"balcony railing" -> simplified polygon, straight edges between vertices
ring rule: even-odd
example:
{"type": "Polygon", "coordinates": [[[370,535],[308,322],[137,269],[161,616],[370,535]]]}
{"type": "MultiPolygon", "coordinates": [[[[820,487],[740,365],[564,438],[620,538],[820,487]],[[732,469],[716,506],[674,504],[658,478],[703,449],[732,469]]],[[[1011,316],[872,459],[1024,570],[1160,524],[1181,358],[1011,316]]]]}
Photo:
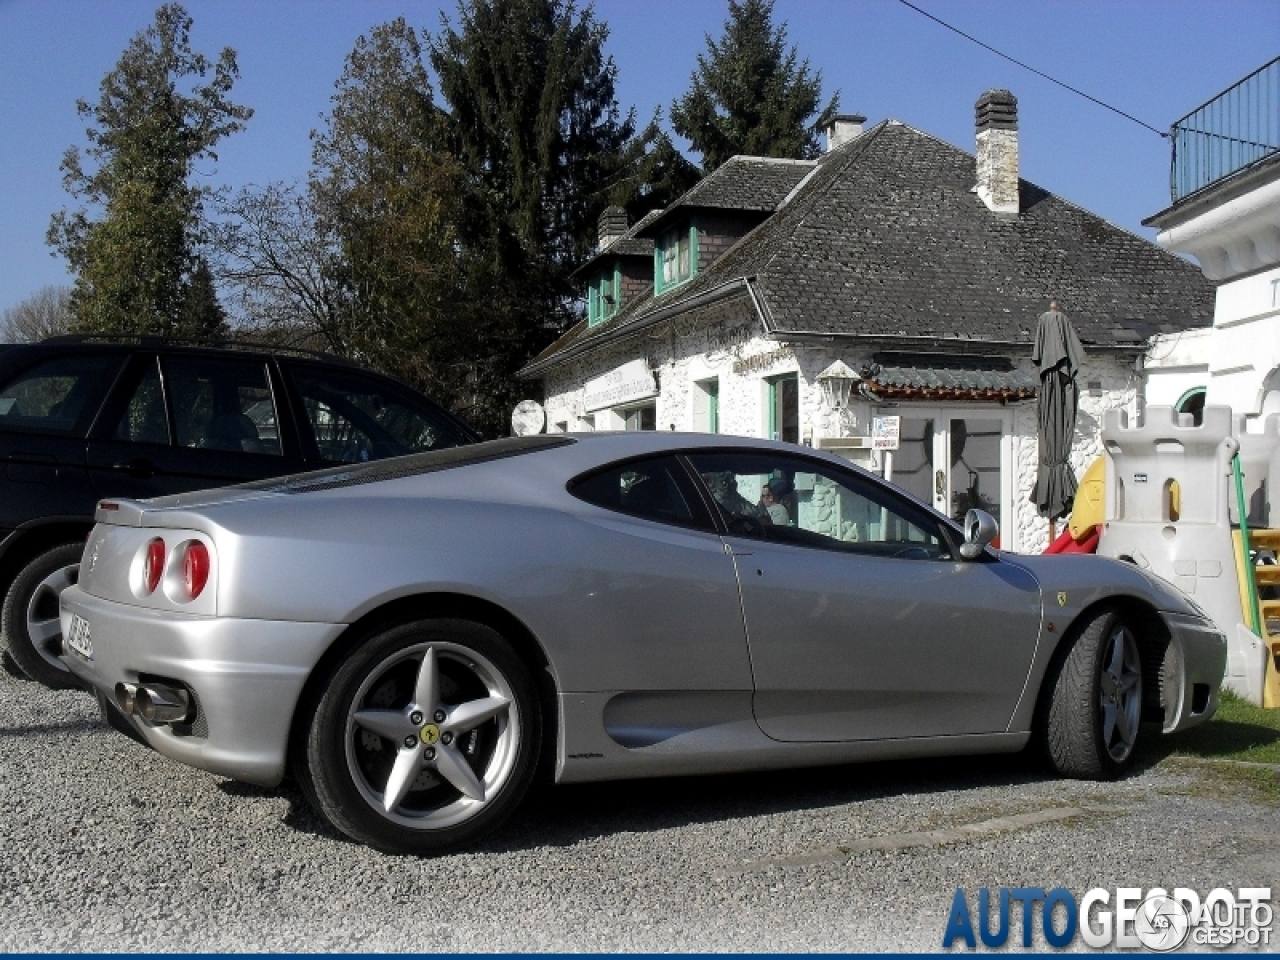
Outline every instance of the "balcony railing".
{"type": "Polygon", "coordinates": [[[1171,131],[1172,145],[1171,185],[1172,201],[1176,202],[1280,151],[1280,57],[1277,57],[1175,123],[1171,131]]]}

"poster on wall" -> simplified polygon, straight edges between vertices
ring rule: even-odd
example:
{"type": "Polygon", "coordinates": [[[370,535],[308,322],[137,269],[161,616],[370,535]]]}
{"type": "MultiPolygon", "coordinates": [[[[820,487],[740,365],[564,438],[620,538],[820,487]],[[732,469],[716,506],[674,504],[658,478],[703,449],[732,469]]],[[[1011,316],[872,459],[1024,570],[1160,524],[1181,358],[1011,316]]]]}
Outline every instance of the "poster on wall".
{"type": "Polygon", "coordinates": [[[872,449],[878,451],[884,450],[891,451],[899,449],[900,427],[901,416],[895,416],[874,417],[872,423],[872,449]]]}

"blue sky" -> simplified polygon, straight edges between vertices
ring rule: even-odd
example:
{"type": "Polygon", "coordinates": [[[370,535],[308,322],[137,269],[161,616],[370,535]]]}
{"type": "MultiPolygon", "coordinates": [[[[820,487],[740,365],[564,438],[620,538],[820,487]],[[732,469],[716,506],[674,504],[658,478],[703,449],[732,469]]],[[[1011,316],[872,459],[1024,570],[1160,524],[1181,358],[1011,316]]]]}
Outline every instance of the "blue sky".
{"type": "MultiPolygon", "coordinates": [[[[789,24],[789,38],[823,75],[825,90],[840,89],[843,111],[897,119],[972,151],[974,101],[987,88],[1008,87],[1019,99],[1022,177],[1143,236],[1155,235],[1139,222],[1168,205],[1168,141],[984,51],[893,0],[776,0],[775,16],[789,24]]],[[[989,44],[1162,129],[1280,52],[1280,2],[1261,0],[915,0],[916,4],[989,44]]],[[[98,85],[132,35],[149,24],[157,3],[127,0],[0,0],[0,311],[48,284],[69,282],[64,265],[43,242],[50,214],[72,202],[61,186],[58,164],[67,146],[85,142],[74,104],[77,97],[96,100],[98,85]]],[[[345,56],[360,32],[403,13],[415,26],[437,29],[441,11],[453,14],[454,3],[189,0],[195,48],[212,56],[225,45],[237,49],[242,76],[233,97],[257,111],[246,131],[222,143],[219,162],[201,171],[210,184],[240,185],[303,177],[309,164],[309,131],[318,125],[345,56]]],[[[684,92],[707,33],[718,35],[727,11],[723,0],[597,0],[596,15],[612,29],[608,47],[619,68],[618,100],[645,118],[684,92]]]]}

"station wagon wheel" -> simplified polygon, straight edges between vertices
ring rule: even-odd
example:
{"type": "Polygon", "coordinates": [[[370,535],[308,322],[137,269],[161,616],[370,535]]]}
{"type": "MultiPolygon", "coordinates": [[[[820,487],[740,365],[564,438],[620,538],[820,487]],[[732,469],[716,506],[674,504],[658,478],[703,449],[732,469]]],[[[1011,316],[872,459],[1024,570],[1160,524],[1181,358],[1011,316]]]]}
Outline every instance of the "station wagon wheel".
{"type": "Polygon", "coordinates": [[[83,544],[76,543],[58,546],[41,554],[29,562],[14,580],[0,613],[4,642],[14,660],[28,677],[52,689],[65,689],[78,687],[73,675],[59,658],[62,650],[59,598],[63,590],[77,583],[83,544]]]}
{"type": "Polygon", "coordinates": [[[1143,699],[1143,676],[1137,637],[1118,611],[1105,609],[1095,613],[1075,630],[1070,648],[1047,679],[1049,700],[1044,732],[1048,753],[1056,769],[1064,775],[1086,779],[1102,779],[1116,776],[1131,762],[1139,736],[1143,699]]]}
{"type": "Polygon", "coordinates": [[[520,801],[533,775],[541,731],[537,696],[525,667],[499,634],[483,625],[459,620],[420,621],[389,630],[360,645],[335,673],[316,710],[307,743],[305,779],[322,813],[344,833],[390,853],[433,853],[471,842],[498,825],[520,801]]]}

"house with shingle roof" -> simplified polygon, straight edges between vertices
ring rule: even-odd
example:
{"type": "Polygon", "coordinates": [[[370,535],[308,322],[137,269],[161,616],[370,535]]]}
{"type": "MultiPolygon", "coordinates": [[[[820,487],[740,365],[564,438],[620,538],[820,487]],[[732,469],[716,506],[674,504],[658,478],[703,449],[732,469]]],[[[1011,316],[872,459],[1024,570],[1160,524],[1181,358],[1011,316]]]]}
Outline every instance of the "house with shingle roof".
{"type": "Polygon", "coordinates": [[[1006,91],[990,91],[977,102],[977,156],[893,119],[863,129],[863,117],[837,117],[826,154],[811,162],[735,156],[672,204],[629,227],[616,209],[602,217],[600,251],[578,272],[588,293],[588,315],[527,365],[521,376],[542,380],[549,430],[668,429],[769,437],[836,450],[953,516],[977,505],[1000,519],[1007,549],[1042,549],[1048,530],[1029,501],[1038,460],[1035,396],[1039,378],[1031,360],[1037,317],[1055,296],[1073,321],[1087,353],[1072,463],[1079,472],[1101,453],[1100,426],[1105,410],[1120,406],[1136,413],[1145,393],[1144,355],[1151,337],[1210,324],[1214,289],[1191,264],[1017,176],[1017,101],[1006,91]],[[837,410],[818,377],[838,359],[855,377],[847,406],[837,410]],[[898,449],[874,451],[871,436],[875,427],[897,423],[898,449]]]}

